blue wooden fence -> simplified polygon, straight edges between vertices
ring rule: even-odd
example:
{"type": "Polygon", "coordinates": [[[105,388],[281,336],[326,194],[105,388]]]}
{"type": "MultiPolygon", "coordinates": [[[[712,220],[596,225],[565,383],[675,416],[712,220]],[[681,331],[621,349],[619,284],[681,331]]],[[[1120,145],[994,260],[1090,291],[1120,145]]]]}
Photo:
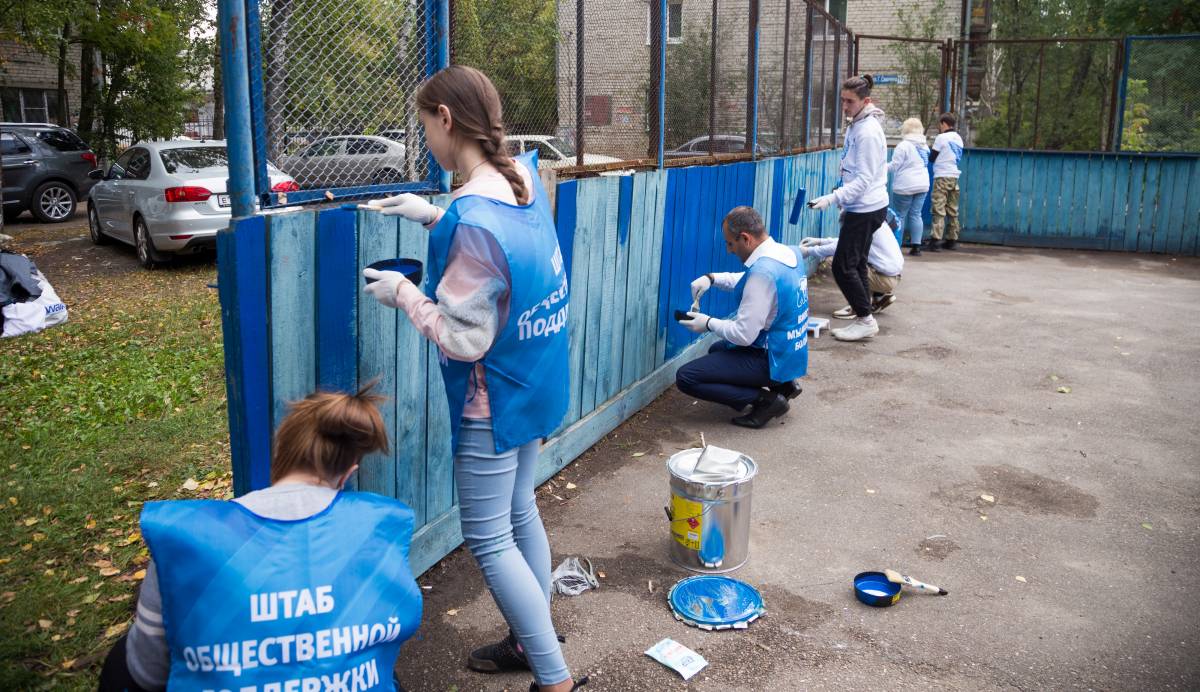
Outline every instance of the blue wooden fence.
{"type": "MultiPolygon", "coordinates": [[[[235,486],[239,494],[268,484],[271,434],[286,412],[287,404],[318,388],[348,391],[373,378],[381,377],[378,390],[389,398],[382,411],[392,440],[392,451],[365,459],[357,479],[358,488],[400,498],[414,509],[418,527],[412,551],[412,568],[422,572],[461,542],[444,397],[435,351],[399,311],[383,307],[362,293],[361,268],[381,258],[426,255],[427,232],[416,224],[374,213],[329,209],[272,213],[240,221],[219,236],[219,280],[225,337],[229,410],[235,486]]],[[[556,223],[570,277],[571,401],[563,426],[544,444],[539,461],[539,483],[556,472],[671,385],[677,367],[706,345],[671,319],[672,312],[690,305],[689,281],[710,270],[738,270],[737,259],[726,253],[719,222],[731,207],[744,203],[759,209],[774,237],[796,244],[803,235],[835,235],[837,212],[804,212],[795,227],[786,220],[800,188],[816,193],[831,189],[837,174],[838,152],[827,151],[761,161],[665,170],[562,182],[556,189],[556,223]]],[[[703,306],[713,314],[733,312],[732,297],[714,291],[703,306]]]]}
{"type": "Polygon", "coordinates": [[[960,213],[964,240],[1017,246],[1109,250],[1197,255],[1200,226],[1200,156],[1136,154],[1041,152],[971,149],[964,154],[961,184],[960,213]]]}

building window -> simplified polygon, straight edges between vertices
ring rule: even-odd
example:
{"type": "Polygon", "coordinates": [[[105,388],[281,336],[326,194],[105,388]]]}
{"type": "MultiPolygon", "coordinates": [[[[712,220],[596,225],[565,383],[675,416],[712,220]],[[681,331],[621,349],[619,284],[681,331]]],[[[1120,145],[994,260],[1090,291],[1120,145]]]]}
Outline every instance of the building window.
{"type": "MultiPolygon", "coordinates": [[[[667,9],[667,44],[679,44],[683,42],[683,0],[668,0],[667,9]]],[[[647,31],[646,45],[651,45],[652,31],[653,22],[650,14],[657,6],[657,0],[650,0],[647,9],[647,31]]]]}
{"type": "Polygon", "coordinates": [[[2,88],[0,92],[0,102],[4,120],[11,122],[36,122],[61,123],[61,111],[57,90],[22,88],[2,88]]]}

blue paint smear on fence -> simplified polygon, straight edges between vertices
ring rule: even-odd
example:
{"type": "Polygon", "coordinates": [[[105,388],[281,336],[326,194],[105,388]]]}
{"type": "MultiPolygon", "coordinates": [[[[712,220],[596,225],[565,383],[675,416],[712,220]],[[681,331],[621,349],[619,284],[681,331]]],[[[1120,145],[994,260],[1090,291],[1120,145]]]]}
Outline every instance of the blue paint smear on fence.
{"type": "Polygon", "coordinates": [[[560,249],[563,255],[568,277],[570,277],[573,258],[574,238],[576,225],[577,193],[577,181],[573,180],[558,184],[556,195],[556,227],[560,249]]]}
{"type": "Polygon", "coordinates": [[[357,390],[357,297],[362,284],[358,273],[356,212],[339,208],[321,210],[318,215],[316,242],[317,350],[317,382],[319,387],[326,390],[352,392],[357,390]]]}
{"type": "Polygon", "coordinates": [[[619,179],[618,231],[619,244],[625,246],[629,236],[633,189],[633,175],[626,175],[619,179]]]}

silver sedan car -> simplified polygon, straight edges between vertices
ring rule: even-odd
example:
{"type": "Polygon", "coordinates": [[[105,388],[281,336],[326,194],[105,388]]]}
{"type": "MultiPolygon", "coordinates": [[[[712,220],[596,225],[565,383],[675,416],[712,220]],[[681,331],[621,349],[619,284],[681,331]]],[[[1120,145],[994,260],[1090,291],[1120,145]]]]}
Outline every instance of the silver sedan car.
{"type": "MultiPolygon", "coordinates": [[[[228,227],[231,216],[230,198],[227,193],[228,159],[224,141],[175,140],[140,142],[126,150],[106,171],[94,170],[90,176],[100,181],[92,188],[87,210],[91,240],[98,245],[114,239],[133,245],[143,266],[150,269],[166,261],[174,254],[188,254],[215,247],[217,231],[228,227]]],[[[286,193],[300,189],[290,177],[269,164],[268,171],[273,191],[286,193]]]]}
{"type": "Polygon", "coordinates": [[[405,144],[383,137],[363,135],[325,137],[317,140],[290,156],[278,158],[280,168],[293,177],[303,189],[345,187],[361,185],[403,182],[407,165],[405,144]]]}

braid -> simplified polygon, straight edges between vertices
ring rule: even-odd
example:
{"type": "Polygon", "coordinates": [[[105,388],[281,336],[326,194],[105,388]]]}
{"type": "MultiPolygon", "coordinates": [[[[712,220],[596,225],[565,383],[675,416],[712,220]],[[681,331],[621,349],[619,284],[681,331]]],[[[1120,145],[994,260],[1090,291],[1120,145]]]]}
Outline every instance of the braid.
{"type": "Polygon", "coordinates": [[[503,175],[510,185],[518,204],[527,204],[529,200],[529,195],[524,182],[512,158],[508,156],[503,147],[503,130],[499,127],[494,127],[491,132],[492,136],[487,139],[480,139],[480,145],[488,161],[503,175]]]}

